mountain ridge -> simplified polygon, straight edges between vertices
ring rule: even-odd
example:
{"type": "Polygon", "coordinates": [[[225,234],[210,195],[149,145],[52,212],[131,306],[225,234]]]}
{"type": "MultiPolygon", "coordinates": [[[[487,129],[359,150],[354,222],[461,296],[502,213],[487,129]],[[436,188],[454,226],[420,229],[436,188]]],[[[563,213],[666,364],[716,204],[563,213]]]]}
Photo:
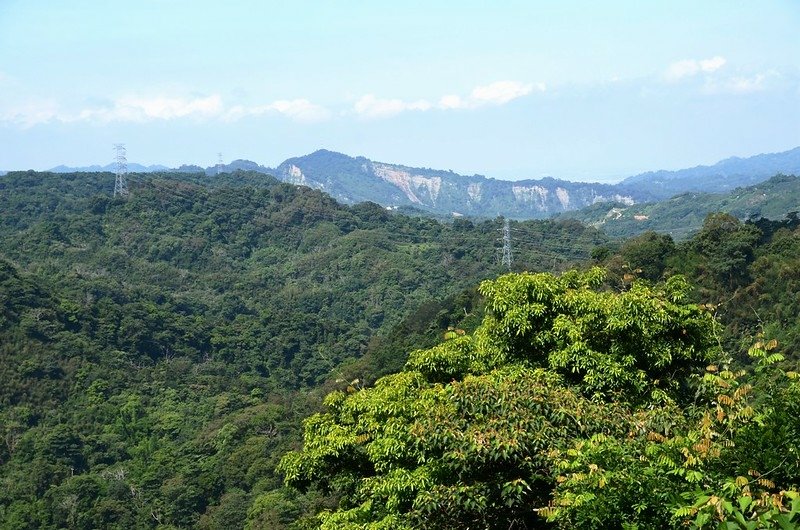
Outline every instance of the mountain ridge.
{"type": "MultiPolygon", "coordinates": [[[[243,170],[273,175],[280,180],[325,191],[337,200],[347,204],[370,201],[391,209],[413,208],[441,216],[494,217],[500,215],[517,219],[535,219],[581,209],[598,203],[617,202],[629,205],[645,202],[658,202],[686,192],[725,193],[736,188],[755,185],[777,174],[800,174],[800,147],[783,152],[758,154],[750,157],[730,157],[709,166],[702,166],[673,171],[662,170],[640,173],[613,184],[594,182],[578,182],[552,177],[517,180],[502,180],[478,174],[463,175],[450,171],[374,161],[362,156],[352,156],[321,148],[309,154],[288,158],[276,167],[271,168],[246,159],[238,159],[226,164],[211,166],[183,165],[173,171],[205,174],[209,176],[243,170]]],[[[114,171],[114,164],[74,168],[59,166],[50,171],[59,173],[82,171],[114,171]]],[[[151,172],[168,170],[165,166],[129,163],[129,172],[151,172]]]]}
{"type": "Polygon", "coordinates": [[[687,239],[700,229],[707,215],[714,212],[725,212],[741,220],[765,218],[777,221],[796,215],[800,208],[800,176],[786,175],[776,175],[765,181],[746,187],[738,187],[728,192],[687,192],[662,201],[629,205],[613,203],[599,204],[575,211],[563,213],[555,217],[563,219],[570,218],[602,230],[611,237],[633,237],[645,231],[652,231],[668,234],[677,240],[687,239]]]}
{"type": "Polygon", "coordinates": [[[412,206],[435,213],[457,216],[492,217],[500,215],[518,219],[547,217],[553,213],[572,209],[597,202],[613,200],[632,203],[653,198],[646,190],[635,190],[624,186],[596,183],[577,183],[550,177],[515,181],[494,179],[480,175],[465,176],[450,171],[412,167],[369,160],[364,157],[354,157],[326,150],[319,150],[308,155],[288,159],[277,167],[275,176],[282,181],[317,188],[346,203],[368,200],[393,208],[412,206]]]}
{"type": "MultiPolygon", "coordinates": [[[[63,165],[56,166],[48,170],[49,172],[56,173],[92,172],[114,172],[116,169],[116,163],[111,163],[102,166],[98,164],[88,166],[74,167],[63,165]]],[[[128,162],[127,167],[129,172],[141,172],[143,173],[170,170],[167,166],[156,164],[146,166],[135,162],[128,162]]]]}
{"type": "Polygon", "coordinates": [[[624,179],[620,182],[635,185],[646,183],[653,187],[653,193],[665,199],[680,193],[691,192],[726,192],[737,188],[755,185],[779,173],[785,174],[800,173],[800,146],[783,152],[758,154],[750,157],[729,157],[709,166],[702,165],[675,171],[662,170],[645,172],[624,179]]]}

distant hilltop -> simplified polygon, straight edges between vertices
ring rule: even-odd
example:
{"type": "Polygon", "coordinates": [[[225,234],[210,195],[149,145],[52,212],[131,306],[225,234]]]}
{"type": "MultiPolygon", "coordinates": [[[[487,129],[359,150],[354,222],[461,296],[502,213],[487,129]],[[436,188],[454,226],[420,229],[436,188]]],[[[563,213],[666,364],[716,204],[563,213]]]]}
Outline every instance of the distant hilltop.
{"type": "MultiPolygon", "coordinates": [[[[112,163],[104,166],[95,165],[80,167],[72,167],[61,165],[55,167],[49,170],[50,172],[59,173],[86,172],[114,172],[116,169],[116,163],[112,163]]],[[[146,173],[160,171],[168,171],[171,169],[166,166],[160,165],[154,165],[146,166],[136,163],[128,163],[127,166],[129,172],[135,172],[146,173]]]]}
{"type": "Polygon", "coordinates": [[[730,157],[711,166],[702,166],[676,171],[658,171],[644,173],[624,179],[622,184],[648,185],[660,199],[687,192],[725,192],[740,187],[751,186],[764,181],[777,174],[800,175],[800,146],[788,151],[777,153],[761,154],[746,158],[730,157]]]}
{"type": "MultiPolygon", "coordinates": [[[[492,217],[499,215],[518,219],[543,218],[559,213],[576,210],[598,203],[612,202],[630,205],[643,202],[656,202],[684,192],[722,192],[762,182],[777,174],[800,174],[800,147],[780,153],[762,154],[747,158],[729,158],[710,166],[701,166],[675,171],[660,171],[648,172],[627,178],[616,184],[576,182],[548,177],[515,181],[494,179],[481,175],[467,176],[448,171],[379,162],[322,149],[307,155],[288,159],[275,168],[270,168],[248,160],[235,160],[225,165],[205,167],[186,165],[171,169],[161,165],[144,166],[136,163],[128,163],[129,172],[177,171],[213,175],[219,172],[252,171],[273,175],[283,181],[322,190],[343,203],[371,201],[389,208],[413,208],[441,215],[492,217]]],[[[115,171],[115,164],[74,167],[59,166],[51,172],[115,171]]]]}
{"type": "Polygon", "coordinates": [[[550,178],[514,181],[498,180],[479,175],[465,176],[449,171],[412,167],[373,161],[363,157],[353,157],[325,150],[319,150],[309,155],[288,159],[276,168],[274,175],[281,180],[322,190],[343,202],[350,203],[370,201],[389,207],[412,207],[439,214],[490,217],[501,215],[514,218],[544,218],[553,213],[575,209],[597,202],[616,201],[632,203],[650,198],[649,194],[639,192],[626,186],[592,183],[582,183],[550,178]]]}

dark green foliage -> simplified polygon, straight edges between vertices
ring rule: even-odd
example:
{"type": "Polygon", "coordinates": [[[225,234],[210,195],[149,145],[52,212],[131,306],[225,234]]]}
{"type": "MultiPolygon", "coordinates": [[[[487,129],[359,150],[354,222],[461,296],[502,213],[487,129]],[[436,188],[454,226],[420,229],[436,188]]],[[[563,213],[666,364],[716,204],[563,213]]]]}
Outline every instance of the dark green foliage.
{"type": "Polygon", "coordinates": [[[747,280],[747,265],[752,262],[755,246],[761,235],[760,231],[755,226],[748,224],[743,224],[733,217],[727,214],[711,214],[706,219],[701,230],[693,240],[694,250],[703,256],[705,265],[703,273],[710,275],[714,281],[727,286],[731,291],[747,280]]]}
{"type": "MultiPolygon", "coordinates": [[[[392,369],[388,357],[401,366],[409,351],[392,346],[406,315],[415,311],[425,320],[408,336],[439,339],[449,326],[465,326],[477,301],[474,292],[462,300],[448,297],[497,272],[497,222],[443,224],[426,218],[396,215],[373,203],[343,207],[321,192],[280,183],[266,175],[244,172],[218,175],[154,173],[129,175],[130,199],[111,199],[113,175],[105,173],[64,174],[13,172],[0,178],[0,445],[0,526],[18,528],[242,527],[280,528],[329,501],[317,495],[285,494],[275,469],[279,456],[299,442],[300,420],[315,409],[317,385],[339,386],[338,378],[372,380],[392,369]]],[[[516,256],[520,267],[562,267],[587,256],[592,245],[605,240],[598,232],[573,223],[531,222],[514,225],[539,239],[549,252],[521,251],[516,256]],[[554,250],[567,235],[578,244],[574,249],[554,250]]]]}
{"type": "Polygon", "coordinates": [[[619,252],[621,258],[630,271],[641,277],[654,281],[661,279],[667,266],[667,258],[674,253],[675,246],[671,236],[658,234],[654,232],[647,232],[625,242],[619,252]]]}
{"type": "Polygon", "coordinates": [[[671,235],[676,240],[686,240],[699,230],[708,215],[715,212],[724,212],[743,220],[766,218],[779,221],[789,212],[800,210],[800,177],[778,174],[767,181],[723,193],[675,192],[680,194],[659,202],[630,205],[618,203],[597,203],[580,210],[560,214],[558,218],[573,218],[599,228],[612,237],[631,237],[646,231],[654,231],[671,235]]]}
{"type": "Polygon", "coordinates": [[[608,268],[613,285],[623,287],[636,277],[654,279],[680,273],[691,279],[697,287],[694,299],[712,307],[724,328],[720,338],[728,351],[746,363],[745,351],[759,333],[777,339],[788,357],[797,358],[800,351],[800,308],[797,297],[800,286],[796,263],[800,250],[798,235],[800,224],[795,215],[788,215],[783,221],[757,220],[744,223],[725,213],[708,215],[701,229],[693,239],[675,244],[668,237],[650,232],[616,245],[599,246],[594,256],[608,268]]]}
{"type": "Polygon", "coordinates": [[[342,497],[339,509],[319,515],[319,528],[483,528],[540,527],[553,490],[559,452],[578,440],[600,434],[623,438],[633,422],[632,411],[684,401],[680,383],[716,354],[711,314],[686,301],[687,287],[680,277],[651,289],[640,282],[624,294],[602,290],[603,271],[595,268],[585,273],[569,272],[557,278],[549,274],[510,274],[481,284],[488,314],[473,334],[452,338],[432,348],[413,352],[404,371],[378,380],[373,388],[330,393],[326,399],[327,410],[306,420],[303,451],[288,454],[280,463],[288,484],[303,488],[313,484],[342,497]]]}
{"type": "MultiPolygon", "coordinates": [[[[555,310],[530,319],[540,331],[514,326],[543,300],[512,296],[516,283],[478,294],[475,285],[498,274],[498,223],[460,219],[446,225],[427,218],[397,215],[371,202],[346,208],[319,191],[290,186],[258,173],[130,175],[131,199],[110,198],[113,175],[16,172],[0,178],[0,513],[0,526],[12,528],[312,528],[318,511],[336,509],[340,500],[360,518],[359,505],[325,492],[353,493],[357,485],[352,476],[331,474],[304,495],[284,487],[276,467],[283,453],[300,447],[301,419],[316,411],[323,393],[341,388],[346,396],[377,396],[358,390],[409,362],[434,390],[420,398],[416,380],[391,379],[410,391],[396,397],[406,410],[417,411],[415,446],[392,431],[391,410],[378,408],[373,419],[393,442],[373,447],[394,466],[421,448],[446,464],[430,471],[438,486],[424,489],[415,475],[369,486],[384,505],[408,506],[410,495],[419,500],[410,523],[436,520],[438,526],[544,524],[538,508],[547,506],[556,467],[569,464],[557,453],[519,452],[518,447],[562,447],[572,438],[601,433],[621,442],[617,450],[597,438],[597,451],[623,463],[641,438],[623,444],[631,424],[624,408],[671,401],[682,404],[696,395],[684,376],[707,347],[704,309],[685,304],[687,295],[719,314],[725,327],[720,340],[743,361],[747,338],[762,330],[779,339],[788,359],[797,355],[800,339],[798,219],[744,223],[722,216],[710,218],[702,235],[684,244],[652,233],[617,246],[575,221],[513,223],[514,270],[564,270],[593,256],[613,269],[605,283],[579,295],[586,275],[571,273],[542,290],[543,275],[523,274],[519,284],[537,287],[555,310]],[[700,286],[693,296],[678,279],[657,287],[632,281],[637,276],[656,281],[682,271],[700,286]],[[501,467],[471,446],[487,442],[508,450],[501,467]],[[477,347],[470,334],[495,344],[495,350],[477,347]],[[586,413],[578,426],[565,410],[586,413]],[[484,507],[507,510],[487,520],[484,507]],[[609,285],[625,293],[612,296],[609,285]]],[[[736,450],[725,454],[735,469],[781,465],[787,485],[799,466],[780,451],[797,440],[795,391],[778,384],[758,421],[737,431],[736,450]]],[[[671,483],[641,482],[602,502],[622,507],[642,491],[671,498],[671,483]]],[[[372,462],[359,449],[337,464],[369,471],[372,462]]],[[[654,521],[664,510],[648,507],[654,521]]]]}

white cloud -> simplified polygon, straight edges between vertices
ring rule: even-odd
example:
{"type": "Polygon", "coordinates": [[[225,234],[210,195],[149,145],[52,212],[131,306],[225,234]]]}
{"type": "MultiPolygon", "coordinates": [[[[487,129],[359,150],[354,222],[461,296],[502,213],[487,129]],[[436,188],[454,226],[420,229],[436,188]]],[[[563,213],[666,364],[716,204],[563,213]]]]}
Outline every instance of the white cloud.
{"type": "Polygon", "coordinates": [[[169,120],[185,118],[202,119],[223,119],[229,121],[234,121],[246,116],[255,116],[271,113],[279,114],[296,121],[305,122],[319,121],[328,118],[329,112],[324,108],[305,99],[278,100],[268,104],[248,107],[237,105],[229,108],[224,105],[221,96],[215,94],[210,96],[190,98],[158,96],[154,97],[128,96],[121,97],[106,105],[99,105],[71,111],[64,110],[53,100],[34,100],[0,110],[0,122],[14,123],[26,128],[36,125],[55,121],[64,123],[87,122],[91,123],[132,122],[141,123],[158,120],[169,120]]]}
{"type": "MultiPolygon", "coordinates": [[[[502,105],[514,99],[528,95],[534,88],[534,84],[524,84],[513,81],[498,81],[485,86],[480,86],[473,89],[470,98],[474,106],[478,106],[482,104],[489,104],[502,105]]],[[[537,90],[544,91],[546,86],[542,83],[536,84],[537,90]]]]}
{"type": "Polygon", "coordinates": [[[763,74],[758,74],[750,78],[742,77],[736,77],[729,79],[728,86],[733,93],[743,94],[761,91],[765,89],[765,84],[766,76],[763,74]]]}
{"type": "Polygon", "coordinates": [[[19,125],[24,128],[29,128],[39,124],[46,123],[56,118],[59,112],[57,103],[53,100],[36,100],[13,106],[0,112],[0,123],[11,123],[19,125]]]}
{"type": "Polygon", "coordinates": [[[466,108],[466,103],[460,96],[456,95],[446,95],[441,97],[439,101],[438,108],[445,109],[457,109],[466,108]]]}
{"type": "Polygon", "coordinates": [[[144,122],[154,120],[168,120],[187,117],[207,118],[219,115],[223,110],[222,98],[218,95],[190,99],[182,98],[159,97],[146,98],[138,96],[126,96],[118,99],[109,107],[86,108],[74,115],[60,115],[58,119],[65,122],[86,121],[94,121],[103,123],[118,121],[144,122]]]}
{"type": "Polygon", "coordinates": [[[434,106],[429,102],[425,100],[419,100],[411,102],[406,102],[399,99],[382,99],[378,98],[372,94],[368,94],[363,96],[355,103],[354,108],[355,112],[359,115],[366,118],[384,118],[393,116],[405,111],[413,110],[424,111],[431,109],[434,106]]]}
{"type": "Polygon", "coordinates": [[[361,97],[355,104],[353,109],[359,116],[370,119],[391,117],[403,112],[412,110],[423,111],[434,109],[444,110],[473,109],[488,105],[503,105],[515,99],[529,95],[533,90],[545,91],[546,87],[543,83],[531,84],[525,84],[514,81],[498,81],[487,85],[475,87],[468,96],[464,97],[456,94],[448,94],[440,97],[436,104],[432,104],[428,100],[406,101],[399,99],[382,99],[370,94],[361,97]]]}
{"type": "Polygon", "coordinates": [[[224,117],[228,121],[234,121],[246,116],[258,116],[273,113],[280,114],[299,122],[314,122],[326,120],[330,115],[329,111],[325,108],[315,104],[306,99],[294,99],[290,100],[278,100],[268,104],[247,107],[239,105],[233,107],[228,110],[224,117]]]}
{"type": "Polygon", "coordinates": [[[687,81],[694,78],[695,82],[688,85],[705,95],[730,94],[737,94],[744,95],[776,88],[776,81],[783,77],[780,72],[773,70],[762,72],[738,72],[722,71],[723,67],[727,64],[727,60],[721,56],[715,56],[710,58],[700,60],[690,59],[683,60],[672,63],[663,74],[663,79],[669,82],[687,81]]]}
{"type": "MultiPolygon", "coordinates": [[[[103,124],[115,122],[127,122],[140,123],[181,119],[237,121],[249,116],[280,115],[297,122],[316,122],[329,119],[331,115],[329,110],[306,99],[282,99],[259,105],[226,105],[219,93],[205,96],[191,97],[126,95],[108,102],[81,107],[62,106],[53,100],[33,100],[17,105],[7,101],[4,108],[0,104],[0,122],[13,123],[26,127],[51,122],[74,123],[82,122],[103,124]]],[[[380,98],[373,94],[367,94],[355,101],[351,112],[365,119],[387,118],[409,111],[423,112],[433,110],[464,110],[503,105],[537,91],[545,91],[546,85],[503,80],[475,87],[467,95],[447,94],[435,100],[406,100],[395,98],[380,98]]]]}
{"type": "Polygon", "coordinates": [[[298,121],[309,122],[325,120],[329,117],[329,112],[323,107],[312,103],[305,99],[296,99],[292,100],[277,100],[269,106],[276,111],[288,117],[298,121]]]}
{"type": "Polygon", "coordinates": [[[769,72],[765,73],[758,73],[748,77],[738,76],[731,77],[719,80],[708,80],[703,87],[703,92],[710,95],[727,93],[730,94],[738,94],[742,95],[747,94],[764,91],[768,88],[768,83],[770,78],[776,78],[781,77],[775,72],[769,72]]]}
{"type": "Polygon", "coordinates": [[[219,114],[222,109],[222,101],[220,95],[212,95],[204,98],[189,99],[158,97],[149,99],[136,97],[124,98],[117,102],[117,106],[127,112],[141,113],[148,119],[162,119],[166,120],[191,116],[207,117],[219,114]]]}
{"type": "Polygon", "coordinates": [[[688,59],[675,62],[669,65],[663,77],[668,81],[675,82],[687,77],[691,77],[699,73],[711,73],[716,71],[723,67],[727,62],[725,58],[720,56],[716,56],[711,58],[698,60],[694,59],[688,59]]]}

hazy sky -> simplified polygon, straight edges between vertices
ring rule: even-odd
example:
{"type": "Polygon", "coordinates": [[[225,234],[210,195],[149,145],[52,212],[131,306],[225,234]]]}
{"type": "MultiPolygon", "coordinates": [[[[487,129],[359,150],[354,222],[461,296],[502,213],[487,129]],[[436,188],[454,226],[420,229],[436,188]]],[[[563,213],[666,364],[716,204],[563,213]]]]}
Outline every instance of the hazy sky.
{"type": "Polygon", "coordinates": [[[612,179],[651,169],[678,169],[725,158],[786,150],[800,144],[800,1],[498,1],[359,1],[49,0],[0,0],[0,169],[46,169],[59,164],[80,165],[112,162],[112,143],[125,142],[129,160],[147,164],[216,163],[218,151],[226,161],[243,157],[269,166],[322,147],[378,160],[506,178],[552,176],[580,179],[612,179]]]}

